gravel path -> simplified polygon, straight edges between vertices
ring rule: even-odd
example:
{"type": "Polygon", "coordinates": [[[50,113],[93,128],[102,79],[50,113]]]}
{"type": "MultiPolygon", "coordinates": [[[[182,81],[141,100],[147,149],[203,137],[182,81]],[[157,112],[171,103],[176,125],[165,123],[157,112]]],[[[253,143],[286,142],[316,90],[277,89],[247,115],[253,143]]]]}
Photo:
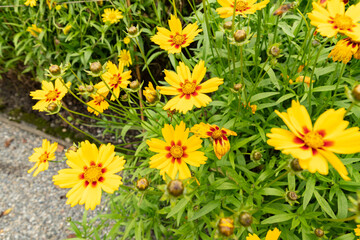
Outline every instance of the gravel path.
{"type": "MultiPolygon", "coordinates": [[[[26,172],[34,165],[27,159],[33,152],[33,148],[41,146],[43,138],[0,121],[0,213],[6,209],[13,208],[13,210],[7,215],[0,217],[0,239],[7,240],[20,239],[25,240],[48,240],[67,239],[72,232],[69,228],[70,224],[66,221],[69,216],[75,221],[81,220],[84,210],[84,205],[72,207],[65,204],[66,200],[65,195],[69,189],[61,189],[55,186],[52,181],[52,176],[56,174],[58,170],[67,166],[65,163],[55,163],[51,164],[48,170],[39,173],[36,178],[26,172]],[[11,143],[9,145],[9,139],[13,139],[11,143]]],[[[57,160],[63,159],[64,151],[56,152],[57,160]]],[[[89,210],[89,215],[93,215],[96,213],[89,210]]]]}

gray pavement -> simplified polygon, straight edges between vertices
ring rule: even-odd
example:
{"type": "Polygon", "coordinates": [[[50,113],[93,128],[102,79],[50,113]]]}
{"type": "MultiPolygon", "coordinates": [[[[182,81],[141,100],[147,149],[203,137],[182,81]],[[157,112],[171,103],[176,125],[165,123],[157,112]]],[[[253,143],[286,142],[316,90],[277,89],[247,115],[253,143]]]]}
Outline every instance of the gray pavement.
{"type": "MultiPolygon", "coordinates": [[[[27,159],[33,152],[33,148],[37,147],[41,147],[43,137],[36,134],[32,131],[25,131],[17,126],[0,119],[0,213],[6,209],[13,208],[13,210],[7,215],[0,217],[0,239],[7,240],[19,239],[23,240],[49,240],[66,239],[72,232],[69,228],[70,224],[66,221],[69,216],[76,221],[81,221],[84,210],[84,205],[78,205],[72,208],[64,203],[67,201],[65,195],[69,189],[61,189],[55,186],[52,181],[52,176],[57,174],[57,170],[68,167],[65,162],[59,163],[52,163],[47,171],[41,172],[35,177],[26,172],[34,165],[27,159]],[[9,139],[13,139],[9,145],[9,139]]],[[[57,160],[61,160],[64,156],[64,151],[56,152],[57,160]]],[[[95,212],[89,211],[90,216],[95,214],[95,212]]]]}

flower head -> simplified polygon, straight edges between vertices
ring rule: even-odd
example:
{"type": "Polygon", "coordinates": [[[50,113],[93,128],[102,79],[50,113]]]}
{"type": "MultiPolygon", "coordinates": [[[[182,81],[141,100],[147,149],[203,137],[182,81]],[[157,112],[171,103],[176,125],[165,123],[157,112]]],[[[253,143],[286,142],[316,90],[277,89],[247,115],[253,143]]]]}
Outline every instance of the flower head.
{"type": "Polygon", "coordinates": [[[96,205],[100,204],[101,200],[102,190],[108,193],[113,193],[122,183],[121,176],[114,174],[122,170],[125,163],[124,157],[116,156],[114,151],[115,147],[112,144],[102,145],[98,149],[95,144],[91,144],[89,141],[81,142],[81,144],[77,151],[70,151],[65,154],[68,160],[66,163],[70,168],[60,170],[53,178],[54,184],[62,188],[71,188],[66,196],[68,199],[66,203],[72,206],[85,204],[85,209],[95,209],[96,205]]]}
{"type": "Polygon", "coordinates": [[[202,123],[194,125],[191,129],[191,132],[196,133],[194,134],[202,138],[211,138],[213,145],[214,151],[218,159],[221,159],[230,149],[230,143],[227,137],[229,135],[236,136],[238,135],[234,132],[225,128],[221,128],[221,130],[217,125],[213,125],[202,123]]]}
{"type": "Polygon", "coordinates": [[[186,179],[191,177],[191,173],[187,165],[188,164],[192,166],[198,167],[202,164],[205,164],[207,157],[205,157],[203,152],[196,150],[202,147],[202,140],[197,136],[188,137],[189,133],[189,129],[185,127],[185,123],[181,121],[181,123],[174,128],[170,125],[166,123],[162,131],[165,141],[154,138],[145,142],[149,145],[149,150],[158,153],[150,158],[150,168],[160,169],[160,173],[165,180],[165,173],[172,179],[176,179],[177,173],[179,179],[186,179]]]}
{"type": "Polygon", "coordinates": [[[180,21],[176,16],[171,15],[169,22],[170,32],[168,29],[161,27],[157,27],[158,33],[151,37],[151,41],[159,45],[161,49],[168,51],[168,53],[180,53],[182,48],[189,46],[193,42],[195,37],[198,33],[203,30],[199,29],[196,21],[194,24],[189,24],[183,29],[180,21]]]}
{"type": "Polygon", "coordinates": [[[360,224],[359,226],[358,224],[356,229],[354,229],[355,235],[356,236],[360,236],[360,224]]]}
{"type": "Polygon", "coordinates": [[[118,59],[120,65],[121,63],[123,66],[130,67],[128,66],[132,65],[132,61],[131,56],[129,51],[124,49],[123,51],[122,49],[118,59]]]}
{"type": "Polygon", "coordinates": [[[288,127],[290,131],[278,128],[272,128],[270,133],[266,134],[269,138],[267,143],[286,154],[291,154],[294,158],[298,158],[301,168],[309,170],[312,173],[318,172],[324,175],[328,175],[328,161],[333,166],[344,180],[350,180],[346,168],[339,158],[333,153],[347,154],[360,152],[360,134],[358,126],[347,129],[349,122],[343,120],[346,110],[342,108],[338,110],[330,109],[320,115],[313,126],[309,115],[305,107],[301,105],[298,101],[293,101],[291,107],[285,112],[281,113],[275,109],[275,112],[284,122],[288,127]]]}
{"type": "Polygon", "coordinates": [[[31,95],[33,99],[39,100],[32,108],[32,109],[42,111],[46,111],[47,108],[49,104],[53,102],[56,103],[60,102],[60,100],[64,97],[67,92],[67,88],[69,88],[71,84],[71,82],[66,83],[65,86],[60,78],[55,79],[55,87],[53,83],[43,80],[42,83],[42,90],[38,90],[30,92],[30,97],[31,95]]]}
{"type": "Polygon", "coordinates": [[[124,72],[123,71],[123,65],[119,63],[119,67],[118,67],[110,61],[109,60],[106,67],[108,71],[101,75],[103,79],[103,81],[95,85],[95,88],[97,88],[99,93],[102,95],[107,92],[108,92],[110,88],[112,90],[114,94],[111,96],[110,100],[115,100],[115,97],[118,98],[120,93],[120,89],[122,88],[126,88],[130,81],[128,81],[131,77],[131,70],[124,72]]]}
{"type": "Polygon", "coordinates": [[[87,108],[88,112],[93,113],[97,116],[100,114],[98,113],[103,113],[104,111],[104,110],[108,109],[109,105],[110,104],[106,101],[106,97],[108,94],[108,92],[101,94],[93,94],[90,96],[94,99],[87,103],[90,107],[87,108]]]}
{"type": "Polygon", "coordinates": [[[327,4],[327,9],[323,8],[322,6],[315,2],[313,2],[313,11],[307,15],[311,19],[311,24],[317,27],[317,31],[322,35],[328,37],[332,37],[339,33],[344,34],[356,40],[360,40],[360,23],[358,23],[360,19],[360,3],[350,6],[345,12],[345,3],[340,0],[329,0],[327,4]]]}
{"type": "Polygon", "coordinates": [[[42,28],[38,28],[35,24],[32,24],[32,26],[27,28],[27,31],[30,32],[31,35],[35,37],[38,37],[38,34],[42,32],[42,28]]]}
{"type": "Polygon", "coordinates": [[[31,5],[29,6],[32,7],[36,6],[37,2],[37,0],[26,0],[24,4],[27,6],[31,5]]]}
{"type": "Polygon", "coordinates": [[[57,142],[50,144],[50,143],[47,139],[43,139],[42,143],[42,147],[38,148],[34,148],[34,153],[29,157],[29,161],[31,162],[35,162],[36,163],[29,171],[28,169],[28,173],[30,173],[35,170],[35,171],[32,176],[37,176],[38,172],[44,171],[48,169],[49,163],[48,161],[54,160],[56,158],[54,154],[57,148],[58,144],[57,142]]]}
{"type": "MultiPolygon", "coordinates": [[[[306,76],[301,76],[297,77],[295,81],[298,82],[302,82],[306,83],[309,88],[310,84],[310,77],[306,76]]],[[[312,83],[316,81],[314,80],[311,81],[312,83]]]]}
{"type": "Polygon", "coordinates": [[[360,59],[360,41],[355,41],[350,38],[346,38],[337,42],[337,43],[328,56],[329,58],[332,57],[334,62],[335,61],[341,61],[346,64],[350,61],[353,56],[357,59],[360,59]]]}
{"type": "Polygon", "coordinates": [[[126,45],[130,43],[130,41],[131,41],[129,37],[125,37],[123,40],[124,44],[126,44],[126,45]]]}
{"type": "Polygon", "coordinates": [[[72,27],[73,26],[69,24],[63,29],[63,33],[66,35],[67,35],[72,27]]]}
{"type": "Polygon", "coordinates": [[[223,79],[215,77],[208,80],[201,84],[200,83],[205,76],[206,72],[205,62],[201,60],[195,67],[192,74],[187,66],[182,62],[180,62],[177,68],[177,73],[171,71],[165,70],[165,80],[172,86],[161,86],[157,87],[160,91],[161,94],[170,95],[177,95],[169,101],[164,107],[165,110],[177,110],[185,114],[187,112],[192,109],[194,105],[198,108],[203,107],[210,103],[212,101],[211,98],[204,94],[216,91],[219,85],[223,84],[223,79]]]}
{"type": "Polygon", "coordinates": [[[221,18],[225,18],[233,16],[234,10],[235,7],[235,16],[240,15],[244,17],[248,14],[253,14],[258,10],[260,10],[266,7],[266,6],[269,2],[269,0],[265,0],[258,3],[256,3],[256,0],[236,0],[236,6],[235,4],[235,0],[217,0],[218,2],[222,7],[216,9],[216,12],[219,14],[221,18]]]}
{"type": "Polygon", "coordinates": [[[111,9],[107,8],[106,10],[105,8],[103,15],[102,13],[102,18],[103,22],[112,24],[117,23],[123,18],[123,16],[121,12],[119,10],[115,9],[111,9]]]}
{"type": "MultiPolygon", "coordinates": [[[[277,240],[279,237],[281,233],[282,232],[278,229],[276,228],[273,230],[269,230],[266,235],[265,240],[277,240]]],[[[252,234],[248,233],[250,234],[246,237],[246,240],[260,240],[260,239],[256,234],[252,234]]]]}
{"type": "Polygon", "coordinates": [[[152,83],[150,81],[148,87],[145,87],[145,90],[143,90],[143,94],[146,98],[146,99],[149,103],[153,103],[159,99],[158,94],[154,88],[152,83]]]}
{"type": "MultiPolygon", "coordinates": [[[[52,7],[53,7],[57,4],[54,0],[52,4],[51,3],[51,2],[53,0],[46,0],[46,3],[51,11],[52,7]]],[[[61,9],[61,5],[59,5],[60,7],[61,9]]]]}

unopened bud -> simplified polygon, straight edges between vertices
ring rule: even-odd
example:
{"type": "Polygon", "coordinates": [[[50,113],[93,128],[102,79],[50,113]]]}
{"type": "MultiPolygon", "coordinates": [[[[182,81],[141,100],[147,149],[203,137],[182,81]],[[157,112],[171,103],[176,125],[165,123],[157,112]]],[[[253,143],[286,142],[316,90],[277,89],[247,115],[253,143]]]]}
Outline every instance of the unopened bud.
{"type": "Polygon", "coordinates": [[[59,66],[57,65],[51,65],[49,68],[49,70],[51,74],[56,75],[60,74],[61,70],[59,66]]]}
{"type": "Polygon", "coordinates": [[[245,30],[237,30],[234,34],[234,38],[236,42],[241,42],[245,40],[246,38],[246,34],[245,30]]]}
{"type": "Polygon", "coordinates": [[[312,46],[315,47],[319,46],[320,44],[320,42],[316,40],[313,40],[312,42],[312,46]]]}
{"type": "Polygon", "coordinates": [[[279,56],[280,52],[280,48],[277,46],[272,46],[270,49],[270,54],[275,57],[279,56]]]}
{"type": "Polygon", "coordinates": [[[133,26],[132,26],[128,29],[128,33],[132,35],[135,35],[136,34],[138,30],[137,27],[133,26]]]}
{"type": "Polygon", "coordinates": [[[100,62],[93,62],[92,64],[91,62],[90,68],[91,72],[95,74],[100,72],[102,70],[102,66],[100,62]]]}
{"type": "Polygon", "coordinates": [[[182,181],[176,179],[171,181],[170,181],[167,187],[168,190],[170,194],[176,197],[180,196],[183,192],[184,191],[184,187],[182,181]]]}
{"type": "Polygon", "coordinates": [[[136,183],[136,187],[141,191],[143,191],[147,189],[149,185],[149,183],[147,179],[146,178],[143,178],[139,179],[136,183]]]}
{"type": "Polygon", "coordinates": [[[225,236],[229,236],[233,234],[234,230],[234,220],[232,218],[228,217],[229,218],[221,218],[218,224],[218,228],[221,234],[225,236]]]}
{"type": "Polygon", "coordinates": [[[250,214],[246,212],[242,212],[240,215],[239,220],[241,225],[245,227],[247,227],[251,225],[253,221],[253,218],[251,214],[250,216],[250,214]]]}
{"type": "Polygon", "coordinates": [[[290,165],[291,169],[296,172],[301,171],[303,170],[300,165],[299,163],[299,159],[295,158],[291,161],[290,165]]]}
{"type": "Polygon", "coordinates": [[[125,94],[121,96],[121,100],[124,101],[128,100],[128,96],[129,95],[125,94]]]}
{"type": "Polygon", "coordinates": [[[238,91],[244,86],[240,83],[236,84],[235,84],[233,88],[234,88],[234,90],[238,91]]]}
{"type": "Polygon", "coordinates": [[[352,91],[352,96],[356,99],[354,100],[360,101],[360,84],[359,84],[355,86],[352,91]]]}
{"type": "Polygon", "coordinates": [[[139,81],[137,80],[135,80],[130,83],[130,88],[134,90],[136,90],[140,85],[139,81]]]}
{"type": "Polygon", "coordinates": [[[86,91],[86,87],[82,85],[81,84],[78,88],[79,92],[81,92],[81,93],[86,91]]]}
{"type": "Polygon", "coordinates": [[[86,91],[90,93],[94,91],[94,86],[90,85],[87,85],[86,87],[86,91]]]}
{"type": "Polygon", "coordinates": [[[54,41],[55,45],[59,45],[61,43],[60,40],[59,40],[55,38],[54,41]]]}
{"type": "Polygon", "coordinates": [[[58,105],[56,103],[52,102],[47,106],[47,110],[51,112],[56,111],[58,107],[58,105]]]}
{"type": "Polygon", "coordinates": [[[229,30],[232,29],[232,21],[227,21],[229,22],[225,22],[223,25],[224,28],[229,30]]]}
{"type": "Polygon", "coordinates": [[[324,231],[322,229],[318,228],[317,227],[314,231],[315,235],[318,237],[323,237],[324,235],[324,231]]]}
{"type": "Polygon", "coordinates": [[[66,154],[67,153],[68,153],[72,151],[77,152],[78,148],[75,146],[70,146],[67,150],[66,154]]]}
{"type": "Polygon", "coordinates": [[[254,151],[252,156],[254,160],[260,160],[262,157],[262,153],[258,151],[254,151]]]}
{"type": "Polygon", "coordinates": [[[289,191],[287,194],[288,199],[292,201],[296,201],[298,198],[298,194],[297,196],[296,192],[292,191],[289,191]]]}

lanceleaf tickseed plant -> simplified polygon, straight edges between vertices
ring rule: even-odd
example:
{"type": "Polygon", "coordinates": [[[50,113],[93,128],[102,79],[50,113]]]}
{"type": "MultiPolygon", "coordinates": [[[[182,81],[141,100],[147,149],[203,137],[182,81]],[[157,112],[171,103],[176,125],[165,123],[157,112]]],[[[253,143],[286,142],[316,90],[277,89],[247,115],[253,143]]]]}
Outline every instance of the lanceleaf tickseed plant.
{"type": "MultiPolygon", "coordinates": [[[[71,222],[71,226],[78,239],[177,239],[307,240],[326,239],[352,240],[359,236],[360,210],[360,135],[358,126],[360,121],[360,95],[359,28],[358,1],[343,1],[339,0],[282,2],[277,1],[227,0],[180,3],[176,1],[124,1],[68,2],[65,7],[51,8],[41,0],[31,7],[29,0],[16,10],[7,7],[0,16],[3,49],[0,54],[23,60],[30,70],[36,67],[42,90],[30,92],[34,100],[34,109],[57,115],[71,126],[85,134],[89,140],[76,143],[66,151],[64,160],[70,168],[60,170],[53,178],[55,185],[69,189],[66,202],[69,206],[85,205],[85,209],[94,209],[104,204],[109,210],[86,222],[71,222]],[[103,133],[115,136],[116,141],[108,143],[80,128],[79,124],[102,127],[103,133]],[[75,111],[63,100],[71,97],[83,104],[85,113],[75,111]],[[26,26],[16,24],[24,18],[29,18],[26,26]],[[44,11],[52,21],[42,18],[44,11]],[[64,33],[65,26],[73,26],[64,33]]],[[[44,141],[42,148],[36,148],[29,160],[35,163],[35,175],[53,165],[55,144],[44,141]]],[[[57,1],[54,6],[63,6],[62,1],[57,1]]],[[[12,62],[4,64],[6,69],[12,62]]]]}

